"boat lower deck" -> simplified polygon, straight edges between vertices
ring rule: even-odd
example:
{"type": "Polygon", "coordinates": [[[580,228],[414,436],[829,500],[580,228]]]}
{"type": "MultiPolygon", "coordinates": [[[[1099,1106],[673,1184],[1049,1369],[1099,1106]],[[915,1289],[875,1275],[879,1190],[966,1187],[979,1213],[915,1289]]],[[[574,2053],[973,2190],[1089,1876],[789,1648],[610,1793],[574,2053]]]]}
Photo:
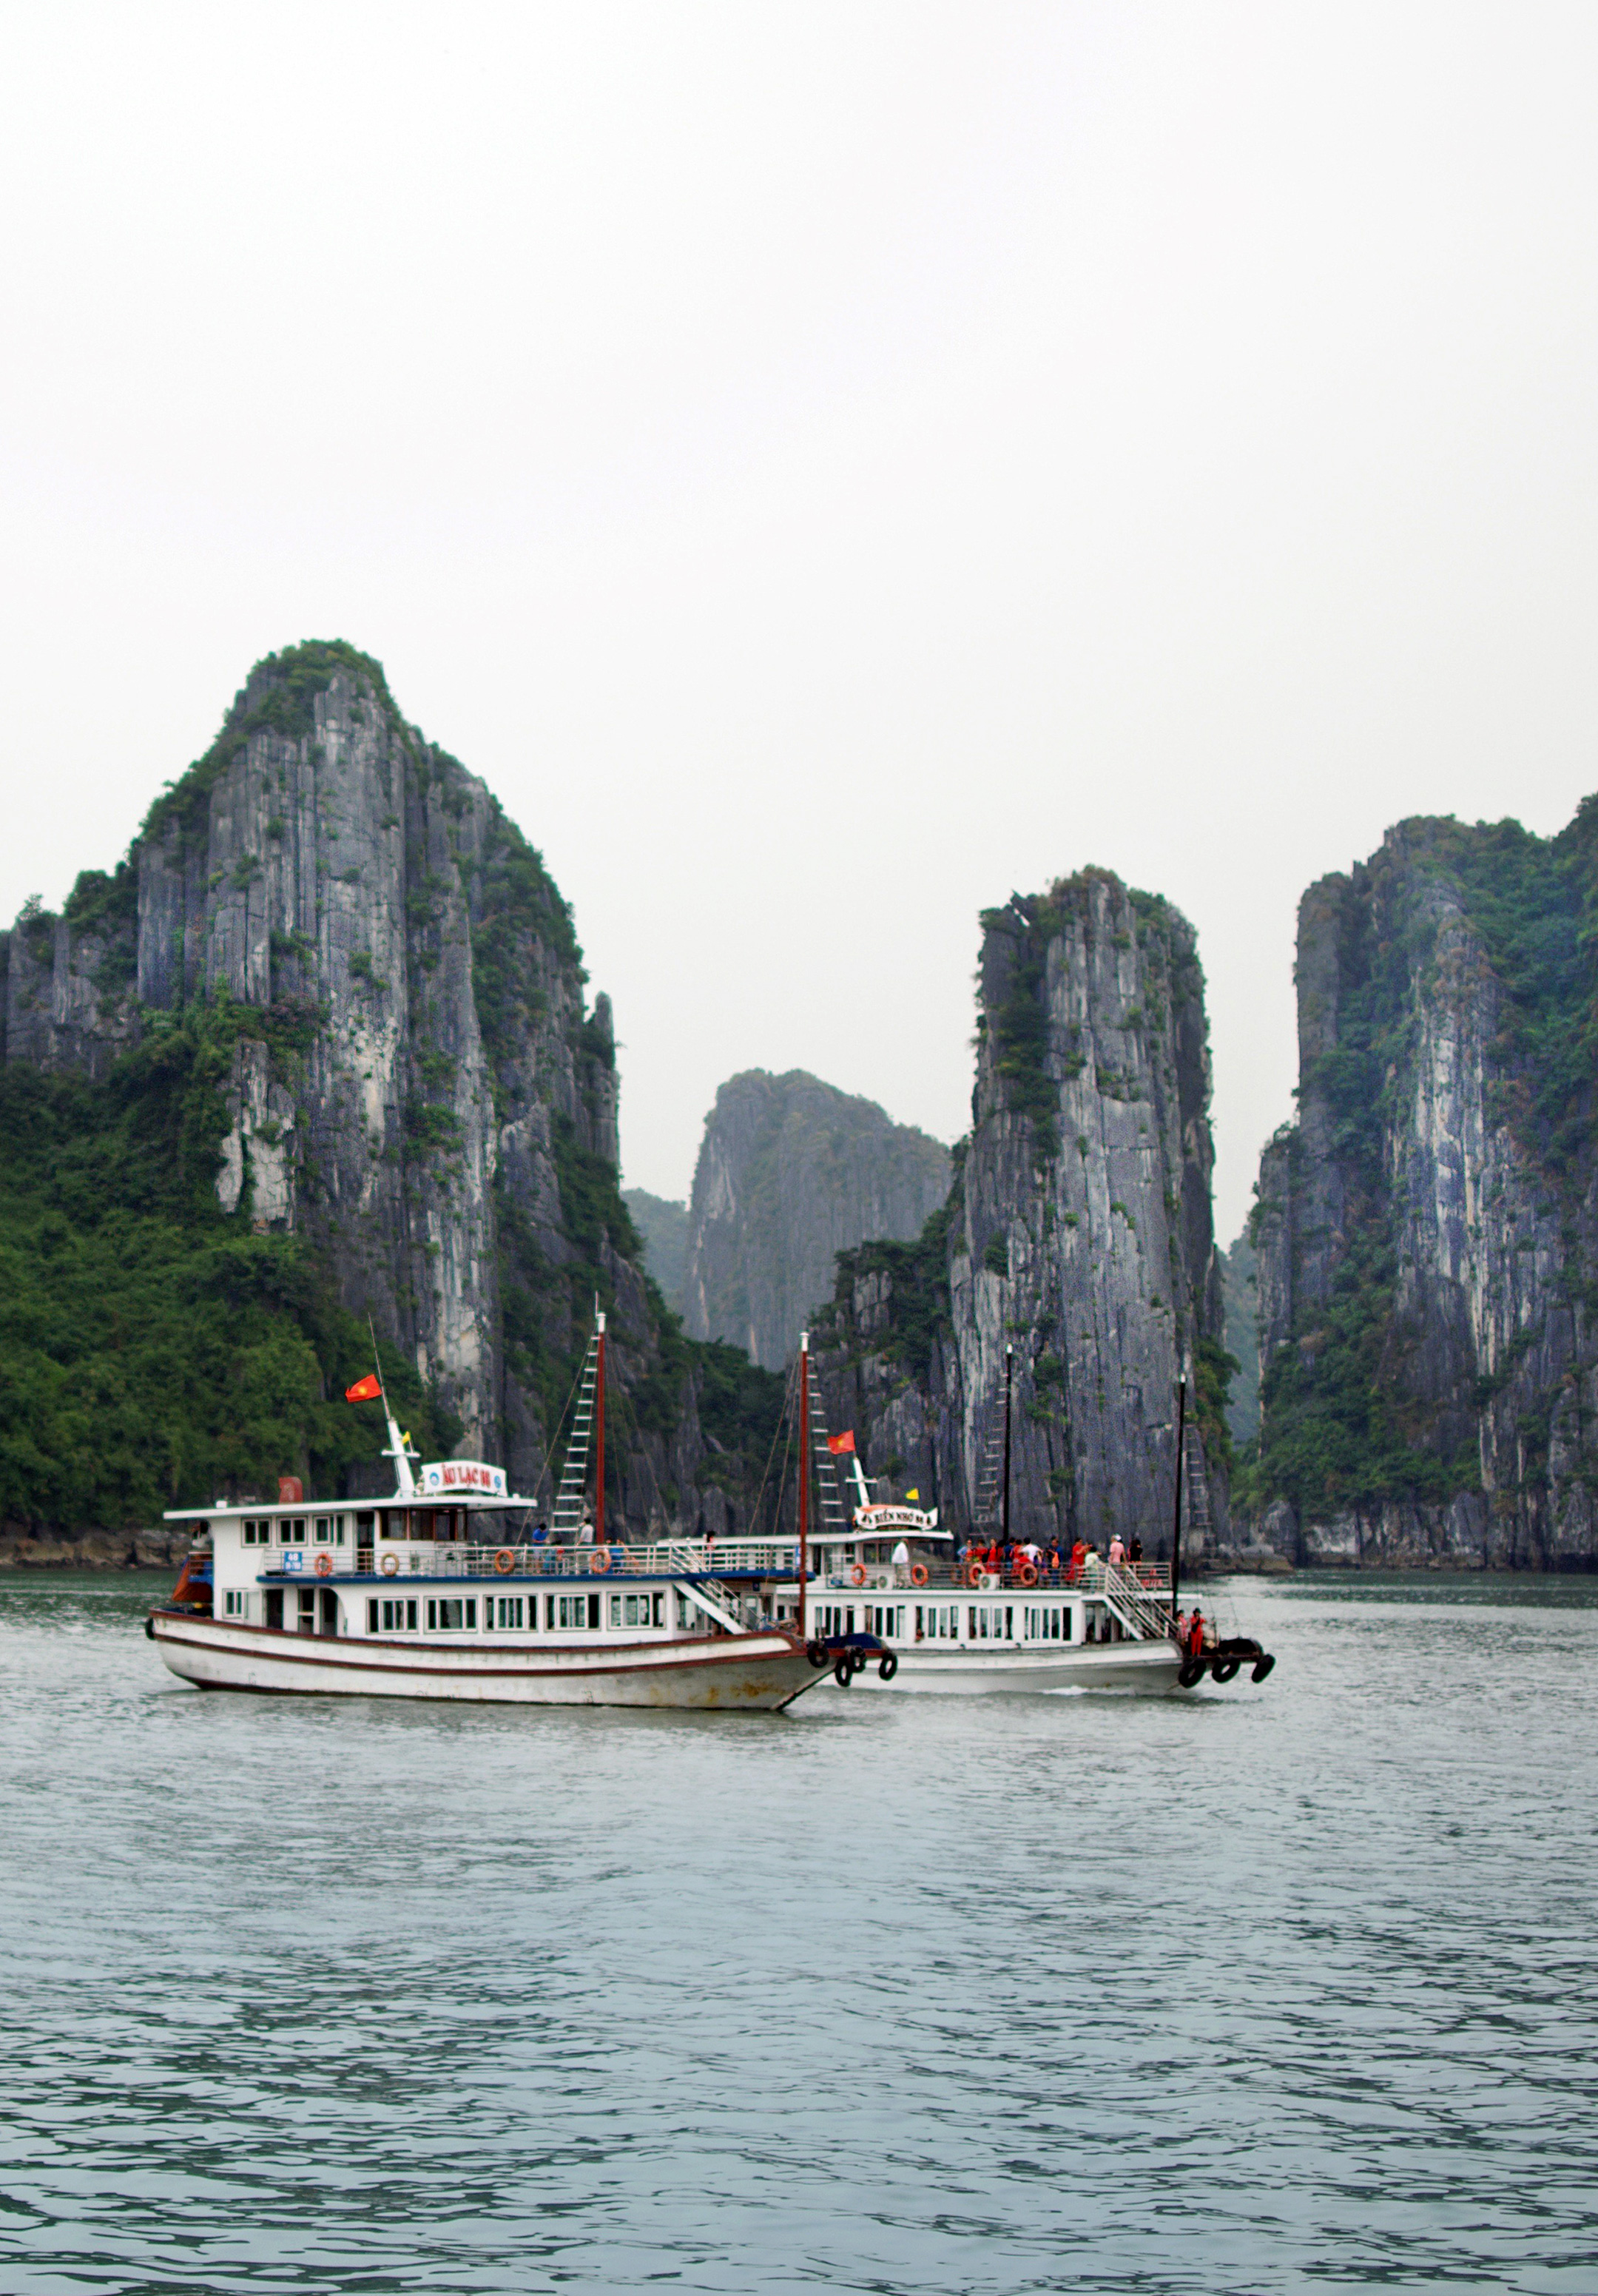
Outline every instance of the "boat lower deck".
{"type": "Polygon", "coordinates": [[[897,1668],[886,1683],[876,1668],[867,1665],[854,1677],[856,1688],[891,1688],[897,1693],[1030,1693],[1064,1690],[1137,1689],[1160,1692],[1176,1686],[1181,1660],[1175,1644],[1133,1640],[1056,1647],[951,1647],[894,1645],[897,1668]]]}
{"type": "Polygon", "coordinates": [[[152,1613],[148,1629],[170,1670],[201,1688],[404,1697],[495,1702],[778,1711],[826,1676],[788,1633],[687,1636],[640,1643],[545,1644],[340,1638],[160,1610],[152,1613]]]}

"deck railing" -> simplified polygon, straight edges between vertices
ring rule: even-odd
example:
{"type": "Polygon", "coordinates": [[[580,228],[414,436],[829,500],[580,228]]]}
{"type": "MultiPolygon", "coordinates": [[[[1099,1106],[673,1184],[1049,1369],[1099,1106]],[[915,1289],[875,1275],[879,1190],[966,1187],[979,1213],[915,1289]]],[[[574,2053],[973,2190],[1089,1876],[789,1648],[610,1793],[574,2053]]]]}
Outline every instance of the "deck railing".
{"type": "MultiPolygon", "coordinates": [[[[464,1545],[357,1548],[353,1574],[392,1584],[418,1579],[528,1579],[757,1577],[791,1579],[797,1575],[798,1548],[791,1542],[676,1540],[635,1546],[464,1545]]],[[[1164,1632],[1170,1614],[1168,1570],[1160,1562],[1119,1568],[1095,1560],[1074,1574],[1067,1569],[1028,1578],[1027,1565],[997,1573],[954,1563],[920,1564],[923,1579],[886,1564],[868,1565],[858,1580],[852,1567],[820,1577],[812,1561],[810,1585],[813,1595],[821,1591],[867,1597],[879,1593],[910,1600],[1002,1594],[1017,1600],[1088,1596],[1108,1601],[1127,1624],[1144,1635],[1164,1632]]],[[[281,1555],[262,1555],[263,1576],[303,1585],[314,1582],[321,1550],[307,1551],[303,1563],[285,1570],[281,1555]]],[[[330,1555],[335,1578],[350,1575],[346,1555],[330,1555]]]]}

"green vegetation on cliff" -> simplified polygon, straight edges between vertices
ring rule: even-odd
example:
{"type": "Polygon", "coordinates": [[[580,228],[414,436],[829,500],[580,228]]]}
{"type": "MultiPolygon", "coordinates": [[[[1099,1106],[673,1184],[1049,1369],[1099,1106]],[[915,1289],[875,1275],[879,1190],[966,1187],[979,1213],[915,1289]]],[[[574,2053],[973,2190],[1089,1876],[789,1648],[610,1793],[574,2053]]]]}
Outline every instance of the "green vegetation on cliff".
{"type": "MultiPolygon", "coordinates": [[[[111,1529],[156,1520],[163,1508],[233,1492],[274,1493],[278,1472],[299,1472],[332,1489],[352,1464],[379,1468],[382,1423],[373,1407],[345,1405],[341,1391],[371,1365],[366,1332],[337,1304],[302,1240],[251,1234],[247,1197],[232,1217],[221,1212],[214,1185],[226,1117],[221,1094],[236,1035],[273,1028],[274,1017],[223,1006],[162,1019],[100,1086],[12,1063],[0,1072],[0,1513],[10,1521],[111,1529]]],[[[447,1450],[459,1431],[438,1411],[398,1349],[388,1349],[382,1365],[402,1421],[424,1451],[447,1450]]]]}

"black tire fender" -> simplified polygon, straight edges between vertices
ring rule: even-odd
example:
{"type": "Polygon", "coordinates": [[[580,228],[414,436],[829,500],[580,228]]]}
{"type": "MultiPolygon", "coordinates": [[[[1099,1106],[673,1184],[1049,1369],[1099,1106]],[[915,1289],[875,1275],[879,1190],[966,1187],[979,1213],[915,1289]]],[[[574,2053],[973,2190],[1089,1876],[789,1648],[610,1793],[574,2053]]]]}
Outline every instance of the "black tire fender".
{"type": "Polygon", "coordinates": [[[828,1663],[826,1647],[821,1641],[813,1639],[807,1645],[805,1653],[808,1663],[815,1669],[824,1670],[828,1663]]]}
{"type": "Polygon", "coordinates": [[[1202,1679],[1206,1669],[1206,1664],[1202,1658],[1191,1655],[1183,1660],[1177,1677],[1180,1687],[1191,1688],[1202,1679]]]}
{"type": "Polygon", "coordinates": [[[147,1638],[152,1641],[155,1639],[155,1631],[152,1618],[147,1616],[144,1625],[144,1631],[147,1638]]]}
{"type": "Polygon", "coordinates": [[[1234,1656],[1216,1660],[1212,1669],[1212,1677],[1217,1684],[1223,1684],[1231,1681],[1240,1670],[1242,1660],[1234,1656]]]}
{"type": "Polygon", "coordinates": [[[896,1675],[898,1668],[898,1660],[896,1653],[889,1652],[882,1657],[878,1668],[879,1678],[884,1682],[890,1682],[896,1675]]]}
{"type": "Polygon", "coordinates": [[[1253,1667],[1251,1677],[1256,1684],[1263,1682],[1274,1669],[1276,1660],[1272,1653],[1262,1653],[1253,1667]]]}
{"type": "Polygon", "coordinates": [[[851,1685],[854,1671],[847,1653],[839,1658],[833,1669],[834,1678],[839,1687],[847,1691],[851,1685]]]}

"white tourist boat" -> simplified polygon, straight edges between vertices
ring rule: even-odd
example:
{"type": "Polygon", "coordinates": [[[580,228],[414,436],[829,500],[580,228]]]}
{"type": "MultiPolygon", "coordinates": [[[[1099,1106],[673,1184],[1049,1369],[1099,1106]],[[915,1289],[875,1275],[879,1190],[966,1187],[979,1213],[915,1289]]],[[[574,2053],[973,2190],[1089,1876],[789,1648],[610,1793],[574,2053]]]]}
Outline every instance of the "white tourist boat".
{"type": "MultiPolygon", "coordinates": [[[[938,1511],[873,1502],[848,1434],[829,1437],[806,1335],[801,1334],[799,1355],[800,1446],[815,1459],[822,1501],[811,1543],[816,1570],[807,1586],[802,1623],[833,1652],[835,1679],[901,1692],[986,1693],[1192,1688],[1207,1675],[1223,1684],[1249,1664],[1262,1681],[1274,1663],[1257,1643],[1236,1637],[1190,1646],[1191,1621],[1179,1624],[1170,1565],[1156,1562],[1117,1567],[1095,1556],[1052,1574],[1027,1557],[996,1570],[984,1559],[957,1561],[953,1533],[939,1526],[938,1511]],[[838,1455],[850,1458],[859,1504],[848,1509],[835,1471],[838,1455]]],[[[1010,1353],[1008,1349],[1002,1431],[994,1446],[987,1497],[999,1509],[996,1544],[1010,1544],[1010,1353]]],[[[799,1610],[797,1581],[771,1587],[771,1600],[784,1616],[799,1610]]]]}
{"type": "MultiPolygon", "coordinates": [[[[476,1462],[442,1461],[415,1468],[383,1396],[397,1488],[390,1500],[307,1503],[295,1479],[283,1478],[276,1503],[243,1502],[170,1512],[167,1520],[194,1524],[196,1541],[172,1598],[151,1611],[146,1629],[172,1672],[203,1689],[774,1712],[832,1673],[840,1654],[800,1629],[797,1599],[780,1610],[770,1597],[777,1580],[796,1576],[795,1551],[738,1542],[743,1552],[675,1540],[640,1547],[606,1542],[603,1518],[604,1328],[601,1315],[586,1365],[548,1537],[528,1534],[534,1503],[508,1494],[503,1472],[476,1462]],[[594,1437],[598,1467],[594,1519],[585,1520],[589,1437],[594,1437]]],[[[375,1374],[350,1394],[374,1400],[382,1394],[375,1374]]]]}

